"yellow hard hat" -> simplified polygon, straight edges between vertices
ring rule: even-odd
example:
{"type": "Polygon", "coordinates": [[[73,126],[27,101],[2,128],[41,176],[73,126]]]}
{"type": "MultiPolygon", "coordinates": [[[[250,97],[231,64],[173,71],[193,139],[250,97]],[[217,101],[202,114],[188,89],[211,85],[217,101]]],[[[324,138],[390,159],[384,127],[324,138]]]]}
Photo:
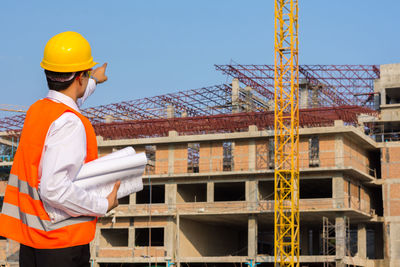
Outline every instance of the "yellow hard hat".
{"type": "Polygon", "coordinates": [[[75,72],[90,69],[97,64],[93,59],[89,42],[81,35],[77,32],[67,31],[58,34],[51,38],[47,43],[44,50],[44,55],[41,63],[41,67],[47,70],[57,72],[75,72]]]}

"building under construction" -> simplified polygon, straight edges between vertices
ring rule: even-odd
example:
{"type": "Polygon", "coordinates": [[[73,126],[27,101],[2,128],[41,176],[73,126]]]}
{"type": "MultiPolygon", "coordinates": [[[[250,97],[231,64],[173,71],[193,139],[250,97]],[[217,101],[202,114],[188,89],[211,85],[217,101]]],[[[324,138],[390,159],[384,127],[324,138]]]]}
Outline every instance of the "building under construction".
{"type": "MultiPolygon", "coordinates": [[[[274,70],[274,65],[236,65],[215,65],[217,70],[231,77],[231,83],[89,108],[82,111],[92,122],[96,131],[100,157],[127,146],[133,146],[137,152],[145,152],[149,161],[143,179],[144,187],[142,191],[120,200],[120,205],[107,216],[98,220],[96,237],[91,246],[92,266],[164,266],[211,267],[255,265],[270,266],[274,265],[274,70]]],[[[400,266],[400,64],[384,65],[299,65],[300,83],[300,134],[299,155],[300,179],[300,266],[400,266]]],[[[0,119],[2,152],[0,191],[3,197],[12,160],[24,119],[24,114],[0,119]]],[[[18,265],[18,243],[3,238],[0,242],[0,265],[18,265]]]]}

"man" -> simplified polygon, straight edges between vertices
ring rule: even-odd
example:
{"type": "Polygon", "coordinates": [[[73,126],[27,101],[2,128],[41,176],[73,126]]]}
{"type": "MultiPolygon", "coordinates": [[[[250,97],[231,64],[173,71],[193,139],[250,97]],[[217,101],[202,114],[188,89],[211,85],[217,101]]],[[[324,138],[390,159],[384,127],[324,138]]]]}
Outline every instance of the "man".
{"type": "Polygon", "coordinates": [[[117,196],[119,181],[115,185],[113,190],[106,199],[90,194],[72,183],[83,164],[97,158],[97,145],[95,133],[89,120],[80,114],[78,106],[84,102],[95,90],[96,85],[107,80],[105,73],[107,64],[91,71],[96,64],[93,60],[89,43],[77,32],[63,32],[50,39],[46,45],[41,65],[44,69],[49,88],[47,97],[36,102],[28,110],[6,190],[0,222],[0,235],[14,240],[20,243],[20,267],[75,266],[90,266],[89,242],[94,238],[97,217],[103,216],[118,205],[117,196]],[[43,206],[43,202],[64,211],[74,217],[61,222],[52,223],[43,206]]]}

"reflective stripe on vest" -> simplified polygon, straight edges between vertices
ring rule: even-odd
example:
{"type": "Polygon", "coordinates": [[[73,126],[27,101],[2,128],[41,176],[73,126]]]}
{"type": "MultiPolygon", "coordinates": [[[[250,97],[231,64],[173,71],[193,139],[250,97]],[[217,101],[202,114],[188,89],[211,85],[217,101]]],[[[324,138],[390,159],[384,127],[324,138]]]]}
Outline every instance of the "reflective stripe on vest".
{"type": "Polygon", "coordinates": [[[39,249],[62,248],[86,244],[93,240],[95,233],[97,219],[93,217],[75,217],[55,224],[51,222],[49,217],[40,198],[39,190],[40,178],[38,173],[40,161],[48,130],[52,124],[63,114],[67,112],[74,113],[83,123],[86,135],[86,162],[96,159],[98,153],[96,135],[90,121],[80,113],[61,103],[57,103],[47,99],[43,99],[34,103],[28,110],[22,131],[20,141],[15,156],[4,198],[3,211],[0,215],[0,235],[7,238],[12,239],[22,244],[39,249]]]}
{"type": "MultiPolygon", "coordinates": [[[[9,216],[22,221],[26,225],[32,228],[44,231],[50,231],[62,228],[63,227],[80,223],[94,220],[96,217],[89,217],[83,216],[72,218],[67,219],[63,221],[56,223],[51,223],[50,221],[42,220],[37,216],[22,212],[19,207],[9,203],[3,203],[2,213],[9,216]]],[[[23,193],[29,195],[32,199],[36,200],[40,200],[40,198],[37,190],[29,185],[28,182],[20,180],[16,175],[10,174],[8,185],[18,188],[19,193],[23,193]]]]}

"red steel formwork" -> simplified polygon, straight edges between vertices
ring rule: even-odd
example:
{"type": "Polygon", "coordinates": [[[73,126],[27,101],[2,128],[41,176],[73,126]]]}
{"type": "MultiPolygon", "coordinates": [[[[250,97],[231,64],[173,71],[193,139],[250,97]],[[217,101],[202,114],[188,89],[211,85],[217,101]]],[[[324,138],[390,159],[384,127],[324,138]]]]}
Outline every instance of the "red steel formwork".
{"type": "MultiPolygon", "coordinates": [[[[226,114],[192,117],[164,119],[138,120],[130,122],[119,122],[95,124],[94,126],[96,133],[106,139],[121,139],[168,136],[169,131],[177,131],[179,135],[185,135],[211,133],[236,132],[240,132],[247,131],[250,125],[256,125],[259,130],[266,129],[273,129],[274,121],[274,115],[273,111],[265,111],[263,112],[247,112],[232,114],[226,114]]],[[[300,110],[300,127],[320,127],[333,126],[335,120],[341,120],[350,125],[356,125],[358,116],[364,114],[375,116],[377,112],[368,108],[357,106],[343,106],[339,107],[326,107],[300,110]]]]}
{"type": "MultiPolygon", "coordinates": [[[[306,85],[308,90],[313,91],[308,95],[318,94],[318,103],[311,101],[308,103],[314,103],[314,106],[331,106],[354,105],[362,105],[371,100],[368,94],[373,92],[373,80],[380,78],[380,69],[378,65],[299,65],[299,72],[300,84],[306,85]]],[[[252,87],[268,99],[273,99],[274,85],[274,65],[245,65],[236,64],[232,65],[215,65],[216,69],[226,74],[238,79],[242,83],[252,87]]]]}

